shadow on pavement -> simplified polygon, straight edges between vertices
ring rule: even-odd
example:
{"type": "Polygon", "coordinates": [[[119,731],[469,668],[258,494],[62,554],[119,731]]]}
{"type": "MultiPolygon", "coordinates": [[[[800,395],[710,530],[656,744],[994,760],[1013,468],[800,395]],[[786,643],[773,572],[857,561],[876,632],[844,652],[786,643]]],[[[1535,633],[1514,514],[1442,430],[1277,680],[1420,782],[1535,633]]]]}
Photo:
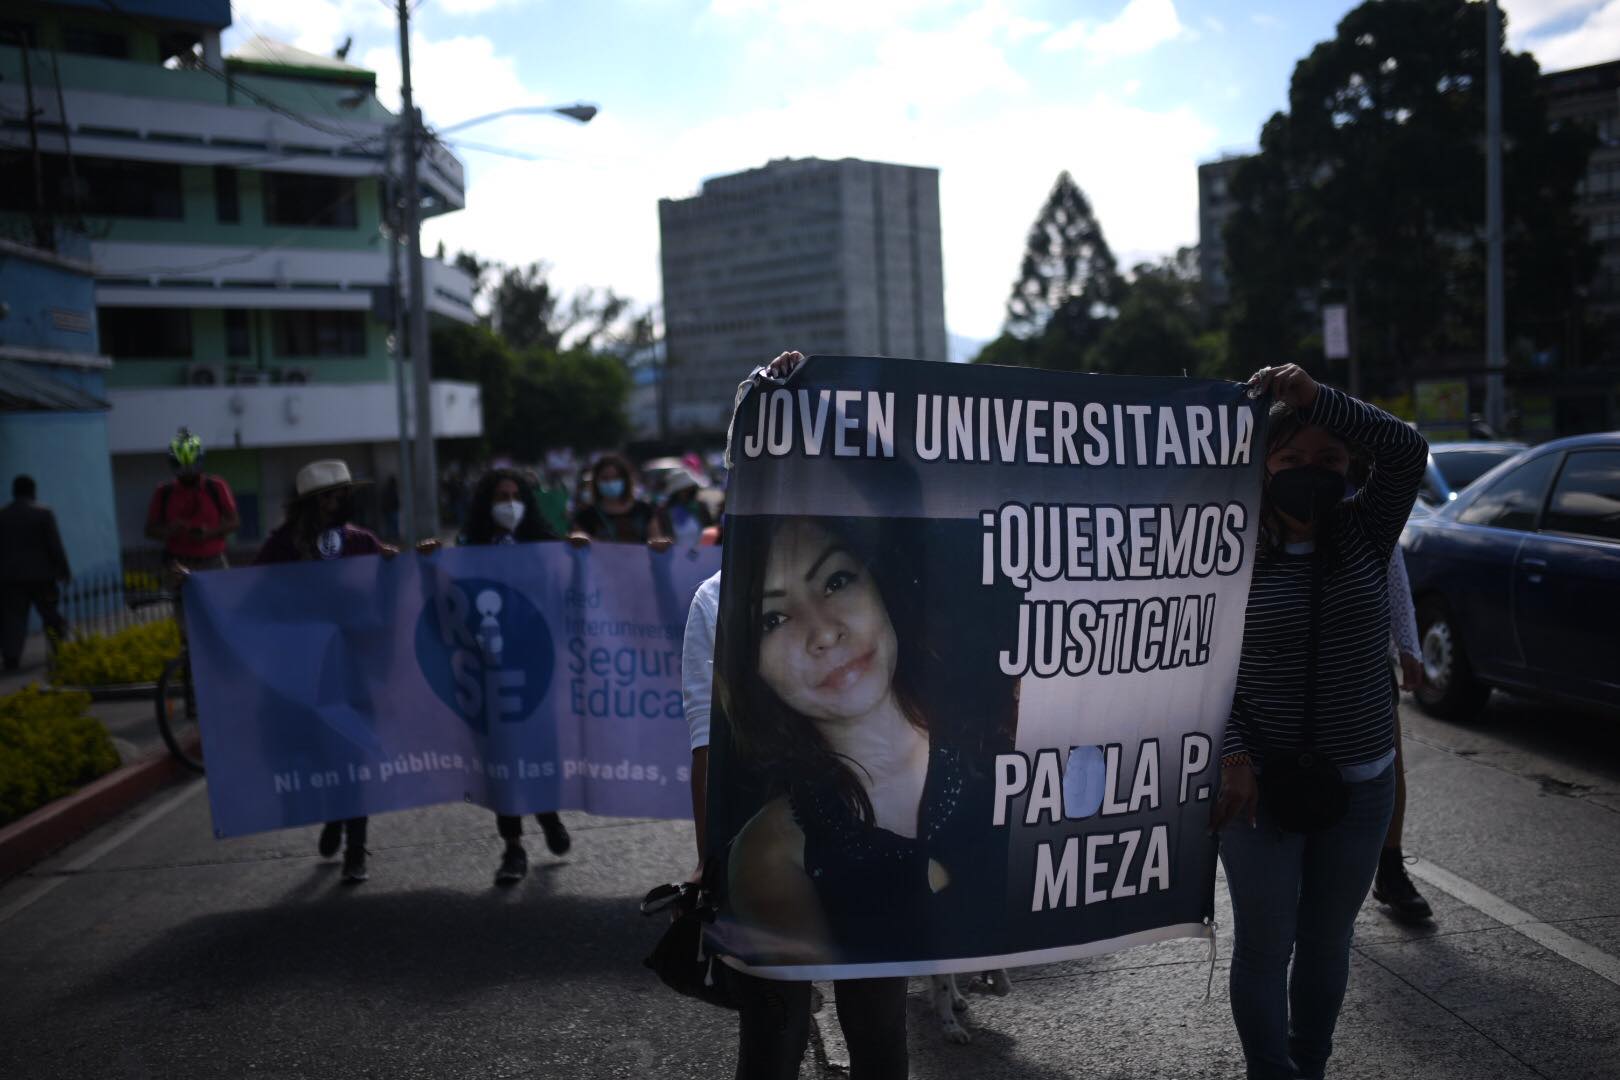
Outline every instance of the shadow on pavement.
{"type": "Polygon", "coordinates": [[[364,980],[370,993],[388,1000],[440,999],[518,983],[569,982],[591,972],[650,982],[653,977],[640,964],[661,929],[636,914],[634,897],[535,896],[535,890],[469,893],[439,889],[367,895],[363,889],[338,886],[335,864],[323,864],[295,889],[260,908],[196,917],[169,930],[57,1006],[66,1009],[130,998],[228,1002],[247,991],[257,994],[364,980]]]}

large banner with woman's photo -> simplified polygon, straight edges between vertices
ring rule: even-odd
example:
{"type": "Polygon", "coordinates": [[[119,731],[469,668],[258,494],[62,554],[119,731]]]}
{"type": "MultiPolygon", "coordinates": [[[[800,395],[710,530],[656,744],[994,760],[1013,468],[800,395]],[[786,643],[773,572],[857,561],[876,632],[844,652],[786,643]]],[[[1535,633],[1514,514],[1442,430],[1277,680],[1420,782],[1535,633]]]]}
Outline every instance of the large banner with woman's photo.
{"type": "Polygon", "coordinates": [[[753,972],[791,979],[942,973],[1041,963],[1210,931],[1216,847],[1207,827],[1219,772],[1219,742],[1234,689],[1256,533],[1265,416],[1240,385],[1209,380],[1102,376],[858,357],[812,357],[786,382],[755,385],[734,418],[710,756],[709,847],[724,901],[710,941],[753,972]]]}

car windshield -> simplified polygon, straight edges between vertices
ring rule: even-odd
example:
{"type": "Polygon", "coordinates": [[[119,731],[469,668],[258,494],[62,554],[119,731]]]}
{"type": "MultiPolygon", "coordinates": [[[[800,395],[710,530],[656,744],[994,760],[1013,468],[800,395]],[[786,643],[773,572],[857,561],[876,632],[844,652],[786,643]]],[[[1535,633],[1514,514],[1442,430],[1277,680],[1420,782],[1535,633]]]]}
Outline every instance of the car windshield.
{"type": "Polygon", "coordinates": [[[1460,491],[1497,464],[1519,453],[1522,448],[1514,447],[1462,450],[1434,453],[1435,464],[1452,490],[1460,491]]]}

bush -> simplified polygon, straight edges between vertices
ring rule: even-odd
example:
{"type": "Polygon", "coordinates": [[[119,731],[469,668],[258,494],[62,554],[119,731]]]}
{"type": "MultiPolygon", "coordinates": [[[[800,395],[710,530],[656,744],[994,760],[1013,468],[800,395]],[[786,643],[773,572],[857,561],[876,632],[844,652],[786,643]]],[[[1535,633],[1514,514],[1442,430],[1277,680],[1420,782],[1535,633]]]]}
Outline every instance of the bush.
{"type": "Polygon", "coordinates": [[[110,635],[92,635],[67,641],[58,646],[52,673],[53,681],[61,685],[78,686],[102,686],[119,684],[156,682],[168,660],[179,655],[181,646],[178,625],[172,618],[124,629],[110,635]]]}
{"type": "Polygon", "coordinates": [[[83,692],[44,692],[35,684],[0,699],[0,827],[118,767],[119,757],[102,725],[85,712],[92,698],[83,692]]]}

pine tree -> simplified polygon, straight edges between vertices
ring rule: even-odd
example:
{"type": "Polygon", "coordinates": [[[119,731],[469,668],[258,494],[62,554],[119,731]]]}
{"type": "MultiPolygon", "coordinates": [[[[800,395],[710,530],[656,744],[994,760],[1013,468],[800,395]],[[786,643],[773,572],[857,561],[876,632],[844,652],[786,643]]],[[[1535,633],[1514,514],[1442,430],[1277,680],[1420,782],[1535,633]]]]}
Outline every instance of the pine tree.
{"type": "Polygon", "coordinates": [[[1087,199],[1066,169],[1059,175],[1041,211],[1030,230],[1020,274],[1007,303],[1006,333],[1028,340],[1041,334],[1056,313],[1067,306],[1066,321],[1104,319],[1120,297],[1120,281],[1115,261],[1087,199]]]}

